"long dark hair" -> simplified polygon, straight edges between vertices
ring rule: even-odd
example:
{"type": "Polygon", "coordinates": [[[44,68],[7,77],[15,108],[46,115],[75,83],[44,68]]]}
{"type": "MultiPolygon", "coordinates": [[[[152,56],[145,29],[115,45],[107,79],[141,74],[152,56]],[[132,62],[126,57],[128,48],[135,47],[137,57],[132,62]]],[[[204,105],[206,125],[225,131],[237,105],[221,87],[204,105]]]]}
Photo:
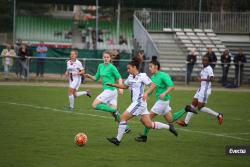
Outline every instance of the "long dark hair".
{"type": "Polygon", "coordinates": [[[137,57],[133,57],[131,61],[132,62],[127,63],[130,64],[128,65],[135,66],[138,71],[140,69],[141,59],[137,57]]]}
{"type": "Polygon", "coordinates": [[[151,64],[156,65],[158,70],[160,70],[161,66],[160,67],[160,63],[157,59],[157,56],[152,56],[152,58],[150,62],[151,64]]]}

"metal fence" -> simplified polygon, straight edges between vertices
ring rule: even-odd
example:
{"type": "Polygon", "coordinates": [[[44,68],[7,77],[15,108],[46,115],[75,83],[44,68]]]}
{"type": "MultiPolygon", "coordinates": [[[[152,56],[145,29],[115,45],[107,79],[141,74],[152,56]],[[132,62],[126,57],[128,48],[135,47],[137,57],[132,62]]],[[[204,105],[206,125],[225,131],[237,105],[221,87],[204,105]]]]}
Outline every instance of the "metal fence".
{"type": "Polygon", "coordinates": [[[134,15],[134,20],[133,28],[135,44],[134,45],[135,52],[139,50],[144,50],[144,52],[147,58],[149,58],[154,55],[159,57],[159,51],[152,39],[148,32],[147,31],[143,26],[136,16],[134,15]]]}
{"type": "Polygon", "coordinates": [[[196,29],[194,28],[207,29],[212,29],[216,33],[250,33],[250,12],[246,12],[242,13],[238,12],[222,12],[224,13],[216,12],[200,12],[194,11],[190,12],[182,11],[149,11],[144,10],[140,11],[136,11],[135,14],[147,31],[163,31],[163,28],[189,28],[196,29]]]}
{"type": "MultiPolygon", "coordinates": [[[[37,70],[38,64],[40,60],[34,57],[29,57],[24,60],[21,60],[17,57],[12,57],[14,63],[7,68],[6,68],[3,61],[5,57],[0,56],[0,80],[9,80],[13,81],[20,80],[30,81],[39,80],[54,80],[58,81],[62,80],[66,80],[64,73],[65,73],[66,69],[66,62],[69,58],[61,58],[51,57],[43,59],[44,67],[44,73],[43,77],[37,75],[37,70]]],[[[229,69],[227,81],[229,81],[235,85],[240,86],[240,81],[244,81],[244,83],[249,83],[250,79],[250,64],[245,64],[245,68],[240,68],[236,71],[235,64],[231,63],[229,69]]],[[[173,64],[179,65],[179,68],[173,67],[172,69],[171,67],[163,68],[163,70],[169,73],[172,77],[174,81],[178,81],[184,83],[182,84],[188,83],[188,69],[187,65],[184,60],[184,62],[173,62],[173,64]]],[[[101,59],[93,59],[79,58],[85,68],[87,73],[94,75],[95,74],[99,64],[104,61],[101,59]]],[[[117,68],[120,73],[124,79],[128,76],[127,65],[130,60],[120,60],[118,61],[114,61],[113,63],[117,68]]],[[[196,63],[194,67],[190,76],[192,82],[198,76],[202,67],[202,63],[196,63]]],[[[216,80],[219,81],[222,79],[222,75],[223,71],[221,65],[221,63],[217,63],[214,71],[216,80]]],[[[149,61],[147,59],[144,64],[140,70],[146,72],[150,76],[151,74],[149,73],[148,66],[149,61]]]]}

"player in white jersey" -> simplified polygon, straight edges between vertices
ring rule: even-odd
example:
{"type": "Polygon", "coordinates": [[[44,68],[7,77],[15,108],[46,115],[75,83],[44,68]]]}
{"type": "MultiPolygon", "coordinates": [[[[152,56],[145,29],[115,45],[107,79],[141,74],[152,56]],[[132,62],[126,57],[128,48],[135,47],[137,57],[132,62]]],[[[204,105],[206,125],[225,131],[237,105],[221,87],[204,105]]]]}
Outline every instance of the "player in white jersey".
{"type": "Polygon", "coordinates": [[[117,137],[109,138],[106,139],[115,145],[119,145],[124,134],[127,123],[127,121],[135,116],[140,116],[140,119],[143,125],[151,129],[168,129],[177,136],[177,133],[175,129],[172,125],[168,125],[160,122],[152,122],[149,116],[149,113],[147,109],[147,103],[146,101],[148,97],[148,94],[152,92],[154,90],[155,86],[153,82],[151,80],[146,74],[147,73],[139,73],[139,70],[140,62],[137,58],[133,58],[133,59],[127,66],[129,74],[130,74],[123,84],[107,84],[107,85],[122,89],[130,89],[131,99],[131,104],[121,116],[121,120],[119,125],[117,137]],[[145,85],[149,85],[149,89],[144,93],[144,89],[145,85]]]}
{"type": "MultiPolygon", "coordinates": [[[[203,68],[200,73],[200,77],[198,77],[198,81],[202,84],[200,84],[200,88],[197,90],[192,103],[188,108],[188,110],[193,111],[197,108],[196,107],[202,112],[205,112],[214,116],[218,118],[217,119],[220,126],[221,125],[223,120],[223,114],[219,113],[216,112],[209,108],[205,107],[206,102],[207,103],[209,95],[211,94],[211,82],[213,81],[214,73],[213,75],[213,70],[209,64],[209,58],[206,56],[204,56],[202,60],[203,68]]],[[[188,112],[186,116],[185,120],[183,120],[177,121],[178,124],[182,126],[187,126],[193,114],[192,112],[188,112]]]]}
{"type": "Polygon", "coordinates": [[[90,93],[87,91],[82,91],[76,92],[80,86],[81,84],[81,80],[82,76],[84,73],[84,69],[81,62],[77,59],[78,53],[76,50],[72,50],[70,53],[70,60],[67,61],[67,69],[65,73],[66,77],[68,77],[69,83],[68,95],[69,97],[69,110],[72,111],[73,111],[74,105],[74,98],[77,97],[85,95],[91,97],[90,93]]]}

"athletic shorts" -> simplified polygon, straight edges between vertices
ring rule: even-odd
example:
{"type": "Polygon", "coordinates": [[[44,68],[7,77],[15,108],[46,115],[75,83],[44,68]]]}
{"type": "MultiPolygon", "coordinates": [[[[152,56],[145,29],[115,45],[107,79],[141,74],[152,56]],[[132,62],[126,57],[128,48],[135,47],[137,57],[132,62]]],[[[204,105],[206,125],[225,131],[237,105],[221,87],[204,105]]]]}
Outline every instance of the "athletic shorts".
{"type": "Polygon", "coordinates": [[[80,77],[78,78],[74,78],[73,80],[69,80],[69,87],[73,89],[78,90],[81,84],[81,78],[80,77]]]}
{"type": "Polygon", "coordinates": [[[154,105],[151,110],[152,112],[158,115],[165,115],[172,110],[171,109],[171,108],[169,104],[170,102],[169,100],[167,101],[158,100],[154,105]]]}
{"type": "Polygon", "coordinates": [[[211,89],[201,89],[199,88],[194,96],[195,99],[198,99],[198,102],[203,103],[207,103],[209,95],[211,94],[211,89]]]}
{"type": "Polygon", "coordinates": [[[134,103],[129,104],[131,105],[125,110],[134,116],[137,116],[149,114],[147,107],[147,103],[145,102],[132,102],[134,103]]]}
{"type": "Polygon", "coordinates": [[[116,107],[117,103],[117,100],[118,96],[117,89],[113,89],[115,90],[104,90],[101,94],[96,97],[96,99],[102,102],[103,103],[110,105],[115,105],[116,107]]]}

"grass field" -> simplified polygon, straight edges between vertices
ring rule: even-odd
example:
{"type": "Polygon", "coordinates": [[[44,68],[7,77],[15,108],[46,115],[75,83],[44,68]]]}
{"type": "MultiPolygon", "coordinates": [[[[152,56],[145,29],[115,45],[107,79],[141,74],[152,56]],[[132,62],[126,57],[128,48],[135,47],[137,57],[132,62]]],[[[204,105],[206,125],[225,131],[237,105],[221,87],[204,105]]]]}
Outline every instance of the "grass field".
{"type": "MultiPolygon", "coordinates": [[[[73,113],[67,112],[66,109],[68,102],[66,88],[48,87],[6,86],[0,86],[0,167],[7,167],[73,167],[77,166],[90,167],[145,167],[182,166],[186,167],[205,166],[211,167],[212,166],[240,166],[244,167],[250,165],[250,156],[234,157],[225,155],[225,145],[250,145],[250,93],[244,92],[232,92],[214,91],[209,100],[208,106],[217,111],[224,113],[224,121],[221,127],[217,124],[217,120],[204,113],[200,113],[191,120],[189,128],[181,128],[177,126],[179,134],[177,138],[167,131],[162,130],[150,132],[148,143],[137,143],[134,139],[138,133],[143,133],[143,127],[136,117],[129,123],[132,129],[131,133],[125,135],[121,144],[119,147],[110,144],[105,138],[115,136],[117,132],[117,126],[112,117],[107,113],[91,109],[91,103],[94,98],[101,90],[99,89],[90,89],[93,93],[93,97],[90,99],[84,96],[75,100],[76,109],[73,113]],[[89,140],[85,147],[79,147],[74,144],[74,136],[79,132],[87,133],[89,140]]],[[[191,101],[194,91],[180,91],[176,90],[172,95],[171,106],[174,112],[181,108],[191,101]]],[[[123,112],[129,104],[129,96],[127,91],[124,95],[119,97],[119,107],[123,112]]],[[[152,107],[155,98],[151,98],[148,103],[148,107],[152,107]]],[[[161,117],[156,119],[163,121],[161,117]]]]}

